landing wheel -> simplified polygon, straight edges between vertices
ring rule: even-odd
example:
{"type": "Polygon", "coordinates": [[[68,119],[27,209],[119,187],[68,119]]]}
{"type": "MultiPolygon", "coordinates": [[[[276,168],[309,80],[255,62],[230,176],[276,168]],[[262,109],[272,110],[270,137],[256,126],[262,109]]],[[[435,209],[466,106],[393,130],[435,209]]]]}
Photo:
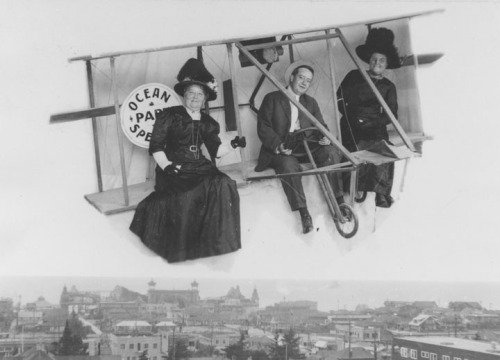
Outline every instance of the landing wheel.
{"type": "Polygon", "coordinates": [[[352,237],[357,233],[359,225],[358,219],[352,208],[344,203],[339,205],[340,211],[344,220],[344,223],[337,219],[335,219],[335,225],[338,231],[344,238],[348,239],[352,237]]]}
{"type": "Polygon", "coordinates": [[[354,198],[355,202],[360,203],[364,202],[366,199],[367,195],[367,191],[357,191],[354,198]]]}

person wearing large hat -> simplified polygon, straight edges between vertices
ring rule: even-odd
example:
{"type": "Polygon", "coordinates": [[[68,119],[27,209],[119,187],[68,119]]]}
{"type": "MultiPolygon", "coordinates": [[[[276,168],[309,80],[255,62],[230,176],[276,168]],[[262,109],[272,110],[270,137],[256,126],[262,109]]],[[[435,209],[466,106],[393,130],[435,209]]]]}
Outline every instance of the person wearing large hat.
{"type": "MultiPolygon", "coordinates": [[[[350,151],[364,150],[375,143],[382,140],[389,141],[387,126],[390,120],[371,89],[358,69],[350,71],[343,80],[337,92],[339,110],[343,115],[340,122],[341,128],[342,143],[350,151]]],[[[388,28],[374,28],[369,31],[365,43],[356,47],[356,52],[360,59],[368,64],[367,73],[394,116],[397,117],[398,108],[396,86],[388,79],[384,75],[387,69],[396,69],[400,67],[400,61],[397,49],[394,45],[394,33],[388,28]]],[[[378,207],[390,207],[393,202],[391,194],[394,172],[394,163],[390,163],[378,166],[365,165],[361,167],[358,179],[358,191],[372,191],[376,193],[375,200],[378,207]]]]}
{"type": "MultiPolygon", "coordinates": [[[[267,94],[264,98],[258,113],[257,132],[262,144],[255,170],[262,171],[270,166],[278,174],[301,172],[300,162],[308,161],[307,156],[299,157],[293,155],[304,151],[295,146],[296,140],[295,132],[303,128],[313,127],[314,125],[289,99],[282,91],[276,91],[267,94]]],[[[306,93],[313,81],[315,71],[315,67],[312,63],[301,60],[291,64],[285,71],[285,82],[289,96],[293,97],[311,113],[323,126],[327,128],[316,100],[306,93]]],[[[301,217],[303,234],[313,230],[313,223],[307,207],[307,203],[302,184],[301,176],[282,177],[282,186],[292,211],[298,211],[301,217]]],[[[340,162],[341,158],[340,152],[332,146],[327,138],[320,135],[317,139],[318,144],[313,154],[318,166],[326,166],[340,162]]],[[[338,202],[343,203],[342,183],[338,174],[330,174],[329,177],[338,202]]],[[[319,133],[315,132],[313,136],[319,133]]]]}
{"type": "Polygon", "coordinates": [[[236,251],[241,248],[240,228],[239,197],[235,181],[217,169],[214,163],[222,148],[219,136],[220,126],[211,116],[202,111],[206,101],[214,100],[217,96],[217,82],[200,60],[190,58],[179,71],[174,89],[183,98],[183,105],[163,109],[157,114],[150,142],[149,151],[156,163],[155,191],[138,204],[130,229],[139,236],[144,244],[169,262],[176,262],[224,254],[236,251]],[[205,158],[200,148],[204,144],[212,160],[205,158]]]}

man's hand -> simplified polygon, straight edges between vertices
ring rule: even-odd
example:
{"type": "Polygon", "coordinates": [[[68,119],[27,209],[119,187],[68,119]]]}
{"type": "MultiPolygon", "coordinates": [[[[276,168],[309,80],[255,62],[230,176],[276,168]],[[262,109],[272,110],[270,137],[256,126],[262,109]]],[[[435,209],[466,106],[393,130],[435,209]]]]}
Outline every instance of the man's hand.
{"type": "Polygon", "coordinates": [[[318,142],[319,144],[324,146],[332,144],[331,143],[331,141],[325,136],[321,138],[318,142]]]}
{"type": "Polygon", "coordinates": [[[284,143],[281,143],[278,148],[279,153],[285,155],[291,155],[292,151],[292,149],[286,149],[284,145],[284,143]]]}

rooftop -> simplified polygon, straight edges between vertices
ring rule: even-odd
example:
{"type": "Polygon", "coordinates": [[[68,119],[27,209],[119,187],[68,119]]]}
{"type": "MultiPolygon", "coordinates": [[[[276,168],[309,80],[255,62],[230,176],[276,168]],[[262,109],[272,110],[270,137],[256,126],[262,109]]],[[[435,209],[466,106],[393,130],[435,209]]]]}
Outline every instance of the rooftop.
{"type": "Polygon", "coordinates": [[[491,354],[498,354],[500,357],[500,345],[495,345],[491,343],[472,340],[450,337],[429,336],[427,337],[403,337],[397,338],[402,340],[434,345],[442,346],[459,349],[491,354]]]}

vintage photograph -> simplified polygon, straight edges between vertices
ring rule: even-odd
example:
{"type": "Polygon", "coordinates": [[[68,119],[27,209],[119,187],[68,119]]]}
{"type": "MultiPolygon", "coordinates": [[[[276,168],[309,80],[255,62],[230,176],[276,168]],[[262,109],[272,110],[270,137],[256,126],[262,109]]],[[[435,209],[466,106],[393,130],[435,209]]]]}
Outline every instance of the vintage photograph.
{"type": "Polygon", "coordinates": [[[495,75],[500,9],[498,1],[261,1],[87,0],[61,1],[7,0],[0,2],[0,42],[4,51],[0,61],[2,130],[0,192],[0,249],[1,357],[33,358],[119,356],[121,360],[172,360],[191,357],[295,359],[303,358],[468,360],[497,358],[500,265],[496,204],[500,201],[498,147],[499,122],[496,118],[500,87],[495,75]]]}

